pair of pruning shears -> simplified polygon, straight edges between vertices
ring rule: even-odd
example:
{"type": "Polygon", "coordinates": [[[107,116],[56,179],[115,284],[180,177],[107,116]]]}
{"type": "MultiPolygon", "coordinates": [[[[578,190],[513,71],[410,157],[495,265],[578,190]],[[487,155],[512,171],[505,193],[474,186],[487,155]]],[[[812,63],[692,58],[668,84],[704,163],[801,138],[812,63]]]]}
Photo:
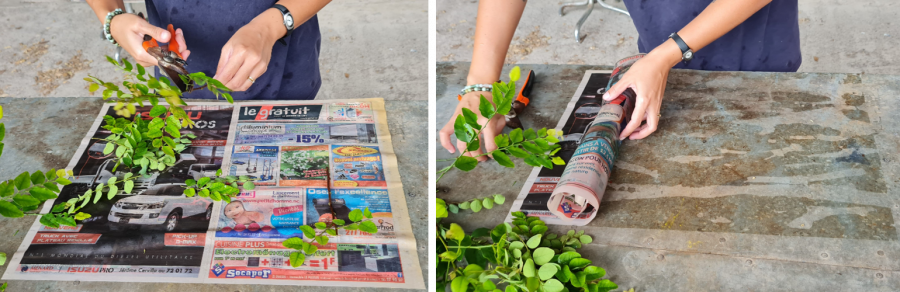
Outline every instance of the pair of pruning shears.
{"type": "Polygon", "coordinates": [[[144,40],[142,44],[143,48],[152,56],[157,59],[160,69],[182,92],[187,93],[204,87],[197,87],[193,82],[188,79],[188,84],[180,76],[189,74],[186,69],[187,63],[179,53],[179,44],[176,39],[175,35],[175,31],[172,24],[168,24],[167,29],[171,36],[170,40],[166,46],[160,46],[158,42],[149,35],[144,35],[144,40]]]}

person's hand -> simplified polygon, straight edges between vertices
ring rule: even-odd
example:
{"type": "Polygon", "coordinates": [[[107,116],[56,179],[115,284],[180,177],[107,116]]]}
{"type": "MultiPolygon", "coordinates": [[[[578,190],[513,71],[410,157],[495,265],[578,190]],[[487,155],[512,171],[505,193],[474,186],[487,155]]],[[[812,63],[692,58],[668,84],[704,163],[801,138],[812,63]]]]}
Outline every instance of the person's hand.
{"type": "MultiPolygon", "coordinates": [[[[166,43],[172,38],[171,34],[165,29],[152,25],[144,19],[134,14],[126,13],[114,17],[110,23],[110,33],[119,45],[127,51],[138,64],[146,67],[159,65],[157,59],[145,51],[142,46],[144,35],[149,35],[154,38],[157,42],[166,43]]],[[[179,54],[186,60],[190,53],[184,41],[184,37],[181,29],[176,29],[176,39],[179,44],[179,54]]]]}
{"type": "MultiPolygon", "coordinates": [[[[482,127],[482,137],[479,139],[484,142],[484,150],[488,152],[495,150],[498,148],[493,138],[501,133],[507,123],[502,115],[495,115],[492,119],[488,120],[479,114],[480,95],[484,95],[490,102],[491,98],[491,92],[483,92],[477,91],[471,92],[463,96],[450,119],[439,132],[439,135],[442,146],[451,153],[455,153],[455,149],[451,142],[451,138],[454,134],[454,124],[457,117],[462,114],[462,108],[467,108],[478,114],[478,122],[482,127]]],[[[465,153],[466,156],[477,157],[477,161],[487,161],[487,156],[478,156],[484,153],[480,144],[478,150],[465,153]]],[[[461,141],[457,141],[457,146],[460,151],[466,151],[466,142],[461,141]]]]}
{"type": "Polygon", "coordinates": [[[637,94],[635,106],[630,122],[622,131],[619,137],[622,141],[626,138],[635,139],[643,139],[657,130],[660,117],[660,109],[665,90],[668,75],[673,64],[670,52],[666,52],[654,50],[633,64],[623,77],[603,95],[603,99],[609,101],[617,97],[629,87],[637,94]],[[647,124],[641,125],[645,119],[647,124]]]}
{"type": "Polygon", "coordinates": [[[250,78],[257,79],[266,72],[271,56],[273,46],[277,40],[266,23],[255,19],[238,30],[223,47],[214,78],[218,80],[233,91],[246,91],[253,83],[250,78]]]}

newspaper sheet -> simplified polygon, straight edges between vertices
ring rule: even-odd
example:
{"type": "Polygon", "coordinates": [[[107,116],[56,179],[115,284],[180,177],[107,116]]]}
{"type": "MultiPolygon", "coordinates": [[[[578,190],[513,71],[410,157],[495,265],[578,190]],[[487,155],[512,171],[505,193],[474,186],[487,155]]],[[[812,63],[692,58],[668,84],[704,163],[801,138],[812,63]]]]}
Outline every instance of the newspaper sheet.
{"type": "MultiPolygon", "coordinates": [[[[3,279],[46,280],[50,274],[54,280],[262,284],[319,286],[380,287],[425,289],[417,254],[382,99],[357,100],[240,102],[235,104],[204,102],[195,102],[185,108],[197,127],[181,130],[199,137],[178,156],[176,164],[165,172],[137,179],[133,192],[102,200],[81,210],[93,216],[72,227],[48,228],[35,221],[17,252],[12,257],[3,279]],[[372,222],[380,229],[376,234],[343,230],[297,268],[291,267],[289,254],[293,251],[282,246],[281,242],[294,236],[306,239],[298,227],[332,219],[331,207],[337,217],[346,220],[350,210],[368,208],[373,214],[372,222]],[[227,204],[199,197],[183,196],[184,180],[214,175],[219,168],[229,175],[246,175],[256,180],[257,189],[242,192],[227,204]],[[332,189],[332,207],[328,205],[328,186],[332,189]]],[[[130,170],[120,168],[113,170],[115,155],[103,155],[104,138],[112,134],[103,128],[105,114],[117,117],[111,105],[105,105],[67,168],[75,173],[72,184],[63,187],[58,200],[67,200],[130,170]]],[[[138,108],[138,115],[148,116],[149,107],[138,108]]],[[[48,201],[42,209],[47,213],[55,202],[48,201]]]]}
{"type": "MultiPolygon", "coordinates": [[[[560,142],[561,150],[557,152],[558,156],[568,163],[577,148],[583,134],[588,126],[594,119],[600,110],[602,103],[602,92],[607,86],[611,71],[586,71],[583,79],[564,112],[555,129],[562,131],[564,136],[560,142]]],[[[551,169],[536,166],[526,181],[522,190],[513,203],[510,212],[523,211],[526,215],[540,217],[549,225],[572,225],[571,221],[566,221],[557,217],[549,211],[547,206],[551,195],[564,170],[564,167],[555,167],[551,169]]],[[[585,210],[578,214],[572,218],[589,218],[597,210],[590,204],[585,210]]],[[[513,217],[509,214],[505,220],[511,222],[513,217]]]]}

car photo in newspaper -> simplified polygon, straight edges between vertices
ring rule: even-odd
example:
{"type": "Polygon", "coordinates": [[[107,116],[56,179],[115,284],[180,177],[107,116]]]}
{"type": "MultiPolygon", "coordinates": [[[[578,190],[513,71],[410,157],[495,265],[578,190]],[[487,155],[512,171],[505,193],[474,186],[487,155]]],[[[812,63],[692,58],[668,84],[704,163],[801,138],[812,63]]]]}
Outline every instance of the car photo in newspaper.
{"type": "MultiPolygon", "coordinates": [[[[68,274],[72,275],[101,274],[126,275],[130,277],[198,277],[205,243],[213,208],[212,200],[198,197],[188,198],[183,193],[185,179],[208,175],[205,171],[217,169],[222,162],[233,110],[233,106],[185,106],[184,108],[197,126],[192,129],[184,129],[182,133],[191,132],[197,136],[194,146],[190,146],[177,156],[176,163],[164,172],[145,177],[134,172],[135,184],[131,192],[121,193],[110,199],[106,196],[80,210],[92,216],[73,227],[50,228],[40,225],[17,266],[10,268],[21,274],[68,274]]],[[[79,196],[116,176],[120,177],[131,170],[123,166],[115,167],[115,154],[104,155],[105,140],[98,140],[112,134],[101,127],[88,135],[89,142],[71,164],[74,175],[72,183],[62,188],[57,202],[61,202],[79,196]]],[[[107,107],[105,114],[117,117],[113,108],[107,107]]],[[[138,108],[138,115],[148,112],[148,108],[138,108]]]]}

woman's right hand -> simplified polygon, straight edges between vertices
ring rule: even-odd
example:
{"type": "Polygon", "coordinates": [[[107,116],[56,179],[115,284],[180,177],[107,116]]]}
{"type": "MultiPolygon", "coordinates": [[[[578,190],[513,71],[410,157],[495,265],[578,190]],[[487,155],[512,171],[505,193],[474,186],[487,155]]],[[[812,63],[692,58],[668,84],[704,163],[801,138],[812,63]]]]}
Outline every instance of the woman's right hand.
{"type": "MultiPolygon", "coordinates": [[[[165,29],[152,25],[144,19],[134,14],[124,13],[114,17],[110,23],[110,32],[119,45],[123,47],[134,59],[138,63],[146,67],[159,65],[156,58],[147,53],[142,46],[144,35],[149,35],[161,43],[167,43],[172,37],[170,33],[165,29]]],[[[191,52],[187,49],[181,29],[177,29],[175,37],[179,44],[179,53],[186,60],[191,52]]]]}
{"type": "MultiPolygon", "coordinates": [[[[493,138],[501,133],[506,125],[505,118],[501,115],[495,115],[490,121],[479,114],[480,95],[484,95],[488,101],[492,101],[491,92],[485,92],[478,91],[471,92],[463,96],[450,119],[439,132],[439,136],[442,146],[451,153],[455,153],[455,149],[451,142],[451,138],[454,134],[454,124],[458,116],[462,114],[462,108],[468,108],[478,115],[478,122],[482,127],[482,136],[478,139],[484,142],[483,150],[490,152],[498,148],[493,138]]],[[[478,161],[482,162],[487,160],[487,156],[478,156],[484,153],[480,144],[479,149],[465,153],[466,156],[477,157],[478,161]]],[[[461,151],[466,151],[466,142],[461,141],[457,141],[457,148],[461,151]]]]}

